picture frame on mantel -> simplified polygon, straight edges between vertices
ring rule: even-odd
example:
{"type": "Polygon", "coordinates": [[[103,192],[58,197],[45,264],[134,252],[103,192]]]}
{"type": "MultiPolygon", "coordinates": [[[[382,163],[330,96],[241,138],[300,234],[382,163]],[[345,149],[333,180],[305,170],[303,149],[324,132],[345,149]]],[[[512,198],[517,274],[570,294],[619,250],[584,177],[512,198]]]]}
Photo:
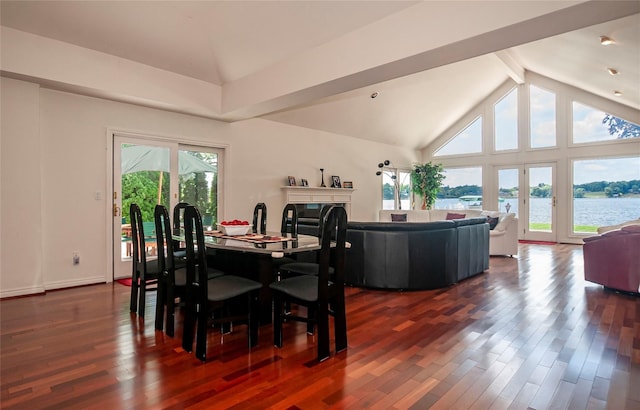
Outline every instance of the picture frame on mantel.
{"type": "Polygon", "coordinates": [[[340,178],[339,176],[331,176],[332,182],[332,187],[335,188],[342,188],[340,178]]]}
{"type": "Polygon", "coordinates": [[[292,176],[288,176],[288,185],[291,186],[296,186],[296,182],[295,177],[292,176]]]}
{"type": "Polygon", "coordinates": [[[342,183],[342,187],[344,188],[353,189],[353,182],[351,181],[345,181],[342,183]]]}
{"type": "Polygon", "coordinates": [[[301,179],[301,186],[306,187],[308,187],[309,186],[308,181],[307,179],[301,179]]]}

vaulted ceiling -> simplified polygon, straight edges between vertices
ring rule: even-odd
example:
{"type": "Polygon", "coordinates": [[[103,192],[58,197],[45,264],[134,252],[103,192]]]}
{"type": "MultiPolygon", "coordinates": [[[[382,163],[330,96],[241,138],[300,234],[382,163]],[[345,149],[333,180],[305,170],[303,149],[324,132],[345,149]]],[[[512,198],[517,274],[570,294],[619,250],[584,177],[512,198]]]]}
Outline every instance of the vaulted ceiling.
{"type": "Polygon", "coordinates": [[[525,71],[535,72],[640,110],[640,2],[628,1],[343,1],[1,1],[2,27],[70,44],[148,66],[220,88],[220,108],[195,111],[177,101],[145,101],[122,90],[94,90],[32,74],[12,72],[10,64],[2,64],[2,75],[17,77],[25,76],[46,86],[101,95],[115,99],[230,121],[256,117],[389,144],[422,148],[506,80],[521,81],[525,71]],[[603,34],[616,39],[616,44],[605,47],[598,42],[603,34]],[[608,75],[608,67],[616,68],[618,76],[608,75]]]}

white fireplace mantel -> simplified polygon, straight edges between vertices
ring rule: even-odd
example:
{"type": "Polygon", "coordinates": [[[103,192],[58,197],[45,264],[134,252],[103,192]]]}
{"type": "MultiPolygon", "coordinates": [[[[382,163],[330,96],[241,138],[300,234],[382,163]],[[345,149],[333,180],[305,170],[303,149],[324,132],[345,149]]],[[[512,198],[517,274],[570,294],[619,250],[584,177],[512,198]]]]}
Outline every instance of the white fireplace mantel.
{"type": "Polygon", "coordinates": [[[285,203],[302,204],[324,204],[331,203],[344,204],[345,209],[349,218],[351,215],[351,210],[352,194],[355,189],[349,188],[306,187],[288,186],[283,186],[282,189],[284,196],[285,203]]]}

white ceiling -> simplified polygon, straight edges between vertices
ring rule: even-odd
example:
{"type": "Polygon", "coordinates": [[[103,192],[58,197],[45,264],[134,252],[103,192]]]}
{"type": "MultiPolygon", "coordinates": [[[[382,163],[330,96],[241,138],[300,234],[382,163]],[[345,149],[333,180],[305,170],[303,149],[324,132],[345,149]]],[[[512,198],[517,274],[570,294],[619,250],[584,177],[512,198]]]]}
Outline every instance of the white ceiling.
{"type": "Polygon", "coordinates": [[[286,93],[271,97],[280,104],[253,110],[254,114],[275,121],[396,145],[418,148],[426,145],[515,73],[529,70],[640,110],[640,14],[626,15],[640,12],[640,2],[608,2],[608,9],[598,9],[597,17],[581,17],[590,13],[585,5],[579,13],[554,15],[556,9],[593,2],[532,1],[519,2],[369,1],[13,1],[1,0],[1,18],[3,26],[91,49],[218,85],[226,89],[265,73],[278,73],[279,68],[322,50],[353,50],[349,55],[327,54],[322,69],[327,73],[342,70],[332,81],[320,77],[307,89],[316,91],[283,102],[286,93]],[[474,15],[479,27],[497,20],[513,19],[524,24],[504,27],[501,39],[487,28],[488,37],[476,36],[475,43],[464,43],[467,25],[459,23],[465,10],[484,5],[486,15],[474,15]],[[419,31],[404,33],[402,29],[415,30],[410,21],[421,9],[430,13],[419,31]],[[415,54],[415,47],[432,39],[434,54],[415,54]],[[616,38],[616,45],[604,47],[598,41],[601,34],[616,38]],[[517,13],[524,9],[541,13],[528,21],[517,13]],[[621,74],[612,77],[605,70],[614,66],[621,74]],[[500,58],[490,51],[501,51],[500,43],[508,45],[500,58]],[[367,32],[369,41],[353,44],[367,32]],[[462,53],[462,46],[480,51],[462,53]],[[613,97],[613,90],[623,91],[622,97],[613,97]],[[375,90],[380,94],[376,99],[369,98],[375,90]],[[626,11],[615,13],[622,3],[626,11]],[[513,62],[505,65],[505,54],[513,62]],[[595,19],[599,24],[588,24],[595,19]]]}

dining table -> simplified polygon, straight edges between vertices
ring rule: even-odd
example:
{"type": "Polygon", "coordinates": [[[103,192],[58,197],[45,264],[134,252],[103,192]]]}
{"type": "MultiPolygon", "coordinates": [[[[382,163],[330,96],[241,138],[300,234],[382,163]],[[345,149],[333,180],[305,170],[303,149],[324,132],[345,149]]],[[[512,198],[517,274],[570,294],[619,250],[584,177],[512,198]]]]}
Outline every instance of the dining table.
{"type": "MultiPolygon", "coordinates": [[[[272,306],[270,285],[275,279],[275,267],[274,260],[286,257],[303,257],[307,260],[315,260],[314,253],[322,248],[317,236],[299,234],[295,236],[288,234],[284,235],[279,232],[268,232],[264,234],[249,234],[233,236],[225,235],[218,231],[205,231],[205,245],[208,251],[208,264],[226,273],[246,277],[260,282],[262,286],[259,293],[258,299],[261,325],[271,323],[272,317],[272,306]]],[[[174,239],[184,241],[184,235],[173,235],[174,239]]]]}

